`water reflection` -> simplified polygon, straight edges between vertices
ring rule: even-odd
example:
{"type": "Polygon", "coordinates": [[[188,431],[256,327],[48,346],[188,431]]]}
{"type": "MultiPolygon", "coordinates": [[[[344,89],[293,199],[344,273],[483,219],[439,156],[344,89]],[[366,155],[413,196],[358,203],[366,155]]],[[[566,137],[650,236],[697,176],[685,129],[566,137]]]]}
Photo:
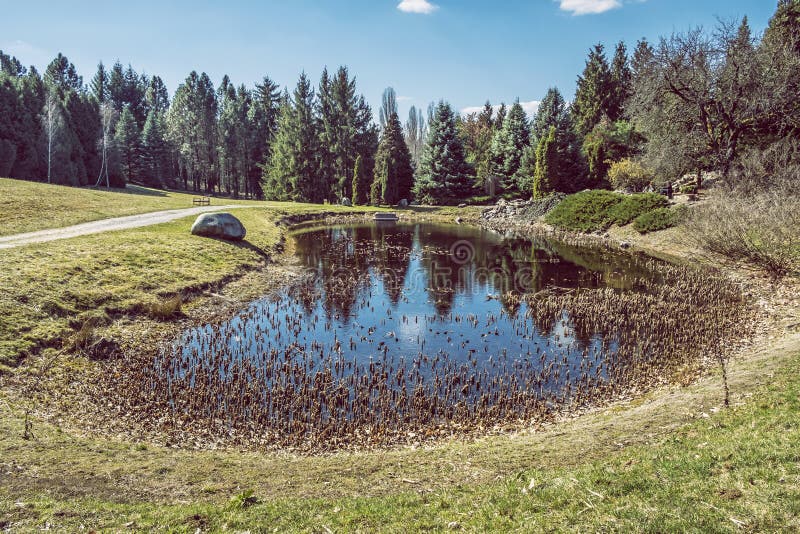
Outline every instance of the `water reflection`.
{"type": "Polygon", "coordinates": [[[156,393],[165,392],[173,409],[252,432],[291,433],[280,440],[291,443],[328,436],[353,436],[367,428],[395,432],[444,422],[462,424],[534,416],[570,399],[578,392],[588,399],[607,379],[611,370],[619,373],[628,360],[617,361],[618,342],[613,332],[592,331],[590,320],[575,321],[568,310],[560,306],[547,313],[531,313],[525,296],[610,287],[615,291],[643,291],[655,276],[630,256],[580,249],[542,240],[508,239],[476,228],[431,224],[362,225],[302,229],[292,235],[295,251],[306,271],[301,282],[270,298],[257,301],[229,322],[189,330],[156,360],[156,374],[168,382],[153,381],[156,393]]]}

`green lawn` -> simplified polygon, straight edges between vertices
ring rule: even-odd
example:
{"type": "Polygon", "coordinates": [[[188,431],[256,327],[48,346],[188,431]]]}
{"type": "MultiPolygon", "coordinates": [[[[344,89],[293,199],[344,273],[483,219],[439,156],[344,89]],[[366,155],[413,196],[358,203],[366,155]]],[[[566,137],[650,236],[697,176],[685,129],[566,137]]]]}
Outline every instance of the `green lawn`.
{"type": "MultiPolygon", "coordinates": [[[[165,210],[192,207],[192,199],[197,195],[169,192],[133,186],[123,189],[106,190],[52,185],[27,181],[0,178],[0,236],[9,235],[66,226],[108,218],[165,210]]],[[[236,204],[249,205],[267,205],[263,202],[213,198],[212,205],[236,204]]]]}

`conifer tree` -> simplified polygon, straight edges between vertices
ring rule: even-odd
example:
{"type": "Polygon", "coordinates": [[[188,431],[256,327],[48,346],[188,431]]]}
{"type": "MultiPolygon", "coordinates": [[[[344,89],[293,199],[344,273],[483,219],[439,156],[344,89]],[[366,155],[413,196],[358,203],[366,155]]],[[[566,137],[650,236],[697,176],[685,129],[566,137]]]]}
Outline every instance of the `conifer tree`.
{"type": "Polygon", "coordinates": [[[510,191],[518,190],[517,175],[525,148],[530,144],[530,130],[527,117],[518,99],[510,109],[508,114],[503,123],[503,127],[494,135],[490,151],[491,157],[490,172],[502,179],[503,190],[510,191]]]}
{"type": "Polygon", "coordinates": [[[142,133],[141,146],[141,160],[142,164],[141,175],[144,182],[150,185],[161,187],[165,181],[168,168],[168,147],[166,137],[166,130],[164,122],[164,114],[151,109],[148,114],[142,133]]]}
{"type": "Polygon", "coordinates": [[[555,126],[551,126],[546,137],[538,143],[536,154],[536,158],[535,173],[533,183],[533,199],[543,198],[552,192],[557,190],[559,186],[559,178],[557,174],[558,158],[557,135],[555,126]]]}
{"type": "Polygon", "coordinates": [[[417,199],[423,202],[433,203],[465,198],[471,194],[473,189],[472,170],[466,161],[464,148],[457,131],[455,114],[450,105],[442,101],[437,106],[430,127],[428,138],[414,187],[414,193],[417,199]]]}
{"type": "Polygon", "coordinates": [[[396,204],[400,200],[409,198],[413,185],[413,172],[410,153],[403,137],[402,128],[397,112],[391,112],[380,140],[375,158],[374,181],[379,184],[373,188],[375,195],[371,200],[375,204],[396,204]]]}
{"type": "Polygon", "coordinates": [[[607,105],[608,97],[611,91],[611,72],[604,51],[603,44],[597,44],[590,52],[582,75],[578,78],[576,94],[572,107],[572,111],[576,130],[581,137],[585,137],[600,120],[603,114],[607,112],[607,105]]]}
{"type": "Polygon", "coordinates": [[[500,107],[499,107],[494,120],[494,126],[496,131],[502,130],[504,123],[507,113],[507,108],[505,103],[501,103],[500,107]]]}
{"type": "Polygon", "coordinates": [[[535,142],[542,140],[549,134],[550,127],[554,126],[563,129],[567,114],[566,104],[558,88],[552,87],[547,92],[540,104],[533,122],[532,129],[532,136],[535,142]]]}
{"type": "Polygon", "coordinates": [[[101,104],[105,102],[109,95],[108,82],[108,74],[102,61],[98,65],[96,73],[91,82],[90,87],[93,94],[97,102],[101,104]]]}
{"type": "Polygon", "coordinates": [[[266,172],[264,192],[267,198],[279,200],[290,199],[290,200],[321,203],[329,194],[326,181],[319,171],[320,159],[318,124],[314,111],[314,91],[304,72],[300,77],[291,99],[282,106],[278,129],[273,146],[273,151],[269,167],[266,172]]]}
{"type": "Polygon", "coordinates": [[[120,155],[120,169],[125,182],[129,183],[138,180],[140,175],[140,161],[141,151],[139,130],[132,112],[127,106],[122,112],[117,126],[115,138],[115,144],[120,155]]]}
{"type": "Polygon", "coordinates": [[[632,90],[632,74],[629,61],[627,55],[627,50],[624,43],[620,41],[617,45],[615,51],[611,66],[609,82],[610,84],[610,89],[607,101],[605,105],[605,113],[611,123],[624,118],[624,113],[625,105],[631,94],[632,90]]]}
{"type": "Polygon", "coordinates": [[[358,154],[355,164],[352,186],[353,196],[351,200],[353,205],[364,205],[370,202],[370,195],[372,180],[373,177],[367,171],[363,163],[363,157],[358,154]]]}

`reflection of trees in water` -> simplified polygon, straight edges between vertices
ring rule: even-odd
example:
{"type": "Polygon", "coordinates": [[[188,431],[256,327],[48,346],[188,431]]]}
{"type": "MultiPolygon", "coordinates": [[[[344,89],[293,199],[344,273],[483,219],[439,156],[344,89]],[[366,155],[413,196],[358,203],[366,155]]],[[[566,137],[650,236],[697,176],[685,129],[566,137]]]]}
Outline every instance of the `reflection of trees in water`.
{"type": "Polygon", "coordinates": [[[401,297],[410,263],[410,255],[413,245],[414,235],[406,229],[399,228],[394,225],[374,225],[370,230],[372,241],[374,245],[373,254],[370,260],[374,273],[381,281],[391,304],[397,304],[401,297]]]}
{"type": "MultiPolygon", "coordinates": [[[[424,287],[437,312],[444,315],[450,313],[457,293],[471,293],[481,298],[493,294],[501,303],[506,314],[513,318],[519,313],[521,297],[554,286],[565,288],[608,286],[618,288],[631,288],[634,280],[652,277],[641,261],[599,250],[583,249],[544,239],[502,239],[474,228],[437,225],[367,225],[363,226],[327,228],[298,236],[296,250],[315,272],[323,293],[325,308],[329,314],[350,315],[360,296],[372,290],[369,269],[379,279],[389,300],[395,305],[400,301],[410,270],[412,249],[421,248],[420,271],[414,273],[412,294],[424,287]],[[455,243],[466,243],[469,251],[468,257],[457,257],[450,253],[455,243]]],[[[313,310],[314,293],[306,291],[302,298],[304,309],[313,310]]]]}

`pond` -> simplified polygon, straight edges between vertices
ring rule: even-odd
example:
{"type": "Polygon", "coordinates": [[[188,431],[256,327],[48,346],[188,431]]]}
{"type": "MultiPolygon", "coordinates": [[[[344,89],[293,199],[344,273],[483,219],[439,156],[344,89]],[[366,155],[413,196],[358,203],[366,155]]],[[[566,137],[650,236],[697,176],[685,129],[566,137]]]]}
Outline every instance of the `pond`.
{"type": "MultiPolygon", "coordinates": [[[[303,274],[299,283],[255,302],[227,322],[190,329],[163,350],[155,363],[150,393],[169,406],[175,417],[195,426],[202,421],[224,433],[242,433],[263,442],[328,448],[354,441],[366,443],[400,442],[512,422],[539,420],[622,390],[684,362],[685,358],[663,357],[688,340],[674,331],[679,318],[663,315],[687,314],[692,304],[669,290],[690,276],[658,262],[603,249],[585,249],[539,238],[505,237],[473,227],[438,224],[373,223],[296,229],[290,236],[303,274]]],[[[735,294],[716,291],[707,304],[737,299],[735,294]]]]}

